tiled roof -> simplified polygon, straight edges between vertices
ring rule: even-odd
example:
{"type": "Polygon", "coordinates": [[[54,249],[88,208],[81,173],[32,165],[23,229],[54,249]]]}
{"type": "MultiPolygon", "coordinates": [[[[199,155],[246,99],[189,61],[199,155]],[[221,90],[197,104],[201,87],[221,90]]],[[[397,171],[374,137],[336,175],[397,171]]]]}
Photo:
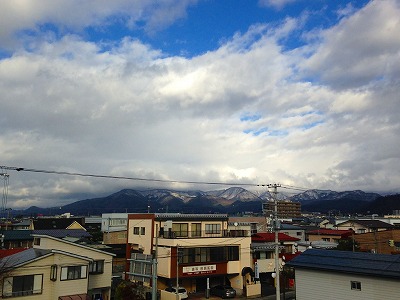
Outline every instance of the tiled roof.
{"type": "Polygon", "coordinates": [[[307,234],[320,235],[330,235],[339,236],[346,235],[344,236],[350,235],[353,233],[352,230],[344,230],[326,229],[318,229],[316,230],[308,231],[307,234]]]}
{"type": "Polygon", "coordinates": [[[23,241],[29,240],[33,240],[33,237],[31,236],[32,230],[3,230],[5,231],[0,231],[0,234],[3,234],[4,236],[4,241],[8,241],[25,240],[23,241]]]}
{"type": "Polygon", "coordinates": [[[400,255],[391,255],[377,254],[358,252],[327,250],[308,249],[300,255],[296,257],[288,263],[288,265],[297,268],[302,268],[320,270],[331,271],[337,273],[347,273],[380,277],[384,277],[400,279],[400,255]]]}
{"type": "Polygon", "coordinates": [[[285,223],[281,223],[280,225],[280,229],[283,230],[303,230],[303,228],[299,226],[294,225],[285,223]]]}
{"type": "Polygon", "coordinates": [[[371,229],[378,228],[393,228],[394,226],[388,223],[378,220],[350,220],[337,224],[337,226],[341,226],[346,223],[353,223],[358,224],[367,228],[373,228],[371,229]]]}
{"type": "Polygon", "coordinates": [[[35,230],[52,229],[65,229],[73,223],[76,222],[80,224],[82,226],[84,226],[84,218],[38,218],[33,221],[34,227],[35,230]]]}
{"type": "MultiPolygon", "coordinates": [[[[262,232],[252,235],[251,240],[252,238],[252,242],[271,242],[275,241],[275,233],[265,233],[267,232],[261,233],[262,232]]],[[[293,237],[290,236],[283,233],[279,233],[278,236],[279,241],[299,241],[300,239],[293,237]]]]}
{"type": "Polygon", "coordinates": [[[77,238],[87,237],[91,237],[91,234],[84,230],[80,229],[49,229],[45,230],[33,230],[32,234],[46,235],[58,238],[72,237],[77,238]]]}

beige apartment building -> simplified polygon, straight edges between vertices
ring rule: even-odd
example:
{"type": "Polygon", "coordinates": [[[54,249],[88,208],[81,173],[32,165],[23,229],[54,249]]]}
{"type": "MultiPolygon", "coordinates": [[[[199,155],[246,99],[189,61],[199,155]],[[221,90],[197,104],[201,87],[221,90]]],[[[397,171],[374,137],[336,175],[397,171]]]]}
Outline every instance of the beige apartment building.
{"type": "Polygon", "coordinates": [[[127,260],[128,258],[126,277],[133,281],[135,277],[132,268],[131,253],[141,251],[145,254],[150,255],[156,252],[157,262],[157,287],[162,290],[169,286],[176,286],[177,280],[180,286],[185,287],[189,293],[194,292],[202,292],[206,290],[207,284],[211,287],[218,284],[230,284],[240,295],[246,287],[247,279],[242,273],[253,265],[250,247],[251,242],[250,227],[238,229],[234,224],[231,228],[228,224],[228,216],[224,214],[178,214],[164,213],[150,214],[128,214],[128,247],[127,260]]]}

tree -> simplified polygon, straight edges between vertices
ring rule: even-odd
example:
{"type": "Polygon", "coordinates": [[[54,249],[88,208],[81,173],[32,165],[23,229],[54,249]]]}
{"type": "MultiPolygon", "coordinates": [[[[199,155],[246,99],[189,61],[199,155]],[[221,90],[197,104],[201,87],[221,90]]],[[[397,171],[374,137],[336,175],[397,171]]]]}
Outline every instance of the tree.
{"type": "Polygon", "coordinates": [[[144,287],[135,283],[128,281],[123,281],[117,286],[116,290],[115,299],[118,300],[143,300],[145,299],[144,292],[144,287]]]}
{"type": "Polygon", "coordinates": [[[357,241],[356,241],[351,238],[347,239],[341,239],[338,241],[338,245],[336,249],[334,250],[349,251],[360,251],[360,247],[357,241]],[[354,245],[354,250],[353,247],[353,243],[354,245]]]}

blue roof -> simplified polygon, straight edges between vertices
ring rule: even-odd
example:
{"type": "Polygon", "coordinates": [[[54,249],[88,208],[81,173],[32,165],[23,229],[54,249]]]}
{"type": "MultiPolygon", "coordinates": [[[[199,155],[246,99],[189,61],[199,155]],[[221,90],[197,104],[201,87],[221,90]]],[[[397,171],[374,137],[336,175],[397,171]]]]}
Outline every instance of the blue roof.
{"type": "Polygon", "coordinates": [[[378,277],[400,278],[400,255],[391,255],[344,251],[328,250],[308,249],[286,264],[295,268],[301,268],[349,273],[363,275],[378,277]]]}

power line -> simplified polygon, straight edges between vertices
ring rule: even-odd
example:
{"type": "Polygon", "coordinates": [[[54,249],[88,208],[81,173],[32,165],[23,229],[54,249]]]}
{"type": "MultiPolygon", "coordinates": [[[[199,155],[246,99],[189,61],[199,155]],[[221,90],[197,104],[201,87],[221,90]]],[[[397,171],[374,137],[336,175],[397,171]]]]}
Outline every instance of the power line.
{"type": "Polygon", "coordinates": [[[124,176],[116,176],[108,175],[92,174],[71,172],[50,170],[36,169],[20,167],[0,166],[1,169],[16,171],[21,172],[28,172],[39,173],[52,174],[72,176],[89,177],[100,178],[115,179],[119,179],[139,181],[153,182],[172,183],[194,184],[213,185],[240,186],[252,186],[256,187],[263,186],[268,186],[268,184],[260,184],[244,183],[222,182],[193,181],[177,180],[170,180],[145,178],[124,176]]]}

